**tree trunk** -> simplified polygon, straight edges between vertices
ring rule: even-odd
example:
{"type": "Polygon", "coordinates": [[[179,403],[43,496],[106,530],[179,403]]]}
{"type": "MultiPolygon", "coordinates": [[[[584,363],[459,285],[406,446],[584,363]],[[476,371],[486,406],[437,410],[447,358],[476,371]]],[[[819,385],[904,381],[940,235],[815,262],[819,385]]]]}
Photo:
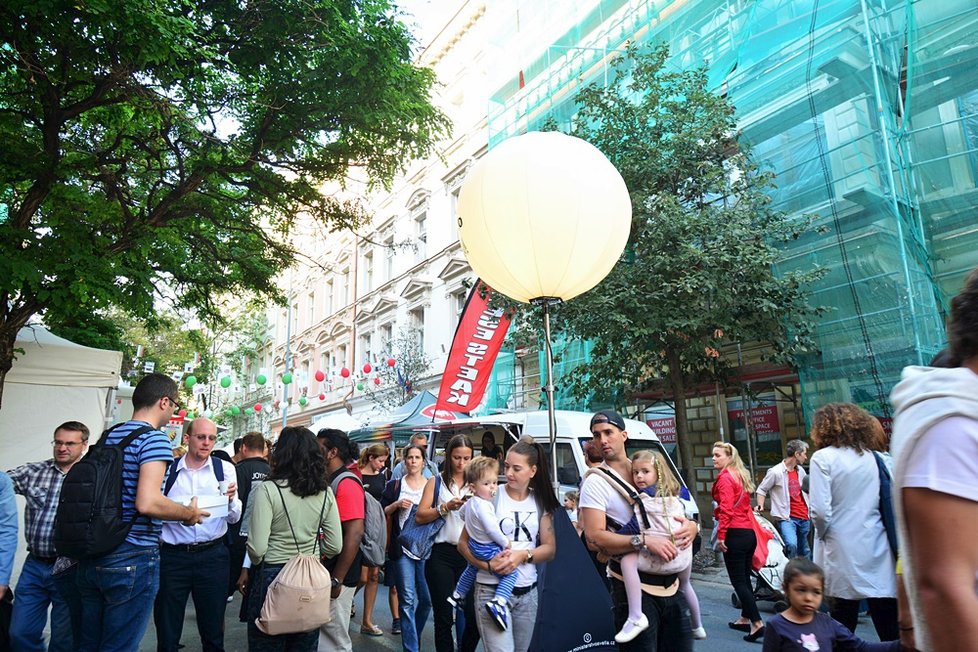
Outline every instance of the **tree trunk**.
{"type": "Polygon", "coordinates": [[[669,368],[668,375],[675,408],[675,419],[677,443],[679,448],[680,464],[681,469],[686,475],[687,486],[694,501],[699,505],[692,445],[689,441],[685,389],[685,379],[682,372],[681,361],[678,353],[670,352],[666,354],[669,368]]]}
{"type": "Polygon", "coordinates": [[[12,369],[16,339],[20,327],[13,327],[9,324],[5,324],[0,327],[0,408],[2,408],[2,401],[4,384],[7,373],[12,369]]]}

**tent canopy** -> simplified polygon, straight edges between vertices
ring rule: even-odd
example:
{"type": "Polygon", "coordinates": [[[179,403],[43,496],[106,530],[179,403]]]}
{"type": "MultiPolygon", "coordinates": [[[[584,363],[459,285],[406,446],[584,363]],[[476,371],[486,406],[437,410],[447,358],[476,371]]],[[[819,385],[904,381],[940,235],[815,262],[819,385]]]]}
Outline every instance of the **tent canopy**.
{"type": "Polygon", "coordinates": [[[359,443],[369,443],[387,441],[393,439],[395,446],[400,447],[406,445],[414,433],[424,431],[425,427],[465,417],[467,415],[446,410],[435,410],[436,397],[426,389],[392,412],[385,421],[355,430],[350,433],[350,439],[359,443]]]}
{"type": "Polygon", "coordinates": [[[15,347],[25,351],[16,358],[5,382],[34,385],[54,385],[64,387],[93,387],[114,388],[118,385],[123,353],[86,347],[57,336],[40,326],[25,326],[18,334],[15,347]]]}

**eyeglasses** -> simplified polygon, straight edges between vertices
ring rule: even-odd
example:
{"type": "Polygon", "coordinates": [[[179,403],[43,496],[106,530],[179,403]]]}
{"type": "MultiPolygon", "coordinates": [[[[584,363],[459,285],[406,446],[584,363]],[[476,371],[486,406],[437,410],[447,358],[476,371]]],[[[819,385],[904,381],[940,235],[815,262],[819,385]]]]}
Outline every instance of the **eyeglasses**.
{"type": "Polygon", "coordinates": [[[65,447],[71,449],[82,445],[85,442],[64,442],[55,440],[50,443],[56,448],[61,447],[65,447]]]}
{"type": "Polygon", "coordinates": [[[180,405],[176,400],[171,397],[167,397],[167,398],[171,403],[177,411],[181,409],[180,405]]]}

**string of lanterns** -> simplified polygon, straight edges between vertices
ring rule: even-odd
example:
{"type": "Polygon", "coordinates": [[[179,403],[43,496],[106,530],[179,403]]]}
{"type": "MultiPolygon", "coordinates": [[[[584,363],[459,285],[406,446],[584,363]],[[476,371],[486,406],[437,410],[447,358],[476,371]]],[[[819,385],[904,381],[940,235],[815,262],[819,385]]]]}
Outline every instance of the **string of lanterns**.
{"type": "MultiPolygon", "coordinates": [[[[368,382],[372,382],[376,386],[383,384],[380,375],[381,369],[368,362],[361,367],[362,374],[353,379],[354,374],[349,368],[344,367],[339,370],[338,374],[343,381],[350,379],[357,391],[365,391],[368,382]]],[[[241,406],[235,405],[230,406],[225,409],[225,415],[229,417],[236,417],[242,414],[248,416],[262,412],[267,407],[257,401],[254,405],[241,406]]],[[[231,388],[234,382],[230,375],[226,374],[219,379],[219,386],[226,390],[231,388]]],[[[281,377],[280,381],[282,385],[291,385],[294,379],[292,372],[284,372],[281,377]]],[[[328,375],[322,370],[316,370],[312,376],[317,382],[322,383],[326,381],[328,375]]],[[[268,384],[268,379],[264,374],[258,373],[254,379],[255,385],[262,386],[268,384]]],[[[185,385],[189,390],[197,384],[196,376],[188,376],[185,380],[185,385]]],[[[297,400],[299,407],[306,407],[311,399],[303,393],[297,400]]],[[[181,409],[178,414],[185,419],[194,419],[194,413],[187,410],[181,409]]],[[[385,363],[388,368],[394,368],[397,364],[397,359],[391,357],[386,359],[385,363]]],[[[317,397],[321,402],[327,400],[326,392],[320,392],[317,397]]],[[[273,410],[278,410],[281,404],[281,400],[277,399],[272,404],[273,410]]],[[[338,389],[342,384],[334,388],[338,389]]]]}

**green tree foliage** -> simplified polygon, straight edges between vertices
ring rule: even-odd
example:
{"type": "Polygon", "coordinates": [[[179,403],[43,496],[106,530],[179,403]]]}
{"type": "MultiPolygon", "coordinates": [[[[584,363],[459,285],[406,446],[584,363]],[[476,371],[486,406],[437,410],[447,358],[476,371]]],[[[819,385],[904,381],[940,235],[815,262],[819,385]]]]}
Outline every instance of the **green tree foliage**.
{"type": "Polygon", "coordinates": [[[256,0],[248,3],[229,0],[10,0],[0,5],[0,208],[0,384],[12,365],[16,332],[36,314],[52,325],[82,311],[97,312],[113,304],[142,318],[152,315],[161,300],[204,317],[220,317],[215,297],[255,292],[278,296],[270,280],[295,254],[287,238],[295,216],[303,214],[331,229],[355,226],[364,218],[360,205],[321,191],[328,182],[341,183],[352,165],[376,183],[388,184],[405,160],[426,155],[448,129],[446,117],[429,103],[433,72],[412,65],[410,36],[389,0],[256,0]]]}
{"type": "Polygon", "coordinates": [[[621,172],[632,197],[633,212],[632,229],[625,254],[607,278],[594,289],[558,308],[553,324],[571,336],[594,342],[591,363],[572,374],[571,387],[577,396],[622,403],[651,386],[657,378],[666,378],[676,409],[677,432],[682,465],[688,472],[694,466],[687,436],[685,400],[691,382],[722,377],[728,366],[719,349],[733,342],[761,341],[769,344],[768,358],[790,363],[796,355],[812,350],[811,321],[819,311],[808,304],[806,287],[820,272],[816,270],[774,272],[784,253],[783,245],[810,229],[810,219],[790,217],[771,208],[767,194],[773,178],[756,168],[744,143],[738,143],[733,106],[724,98],[708,91],[706,69],[676,70],[669,66],[665,46],[643,55],[633,50],[616,62],[615,73],[608,86],[588,86],[577,95],[579,109],[572,133],[596,145],[621,172]]]}

